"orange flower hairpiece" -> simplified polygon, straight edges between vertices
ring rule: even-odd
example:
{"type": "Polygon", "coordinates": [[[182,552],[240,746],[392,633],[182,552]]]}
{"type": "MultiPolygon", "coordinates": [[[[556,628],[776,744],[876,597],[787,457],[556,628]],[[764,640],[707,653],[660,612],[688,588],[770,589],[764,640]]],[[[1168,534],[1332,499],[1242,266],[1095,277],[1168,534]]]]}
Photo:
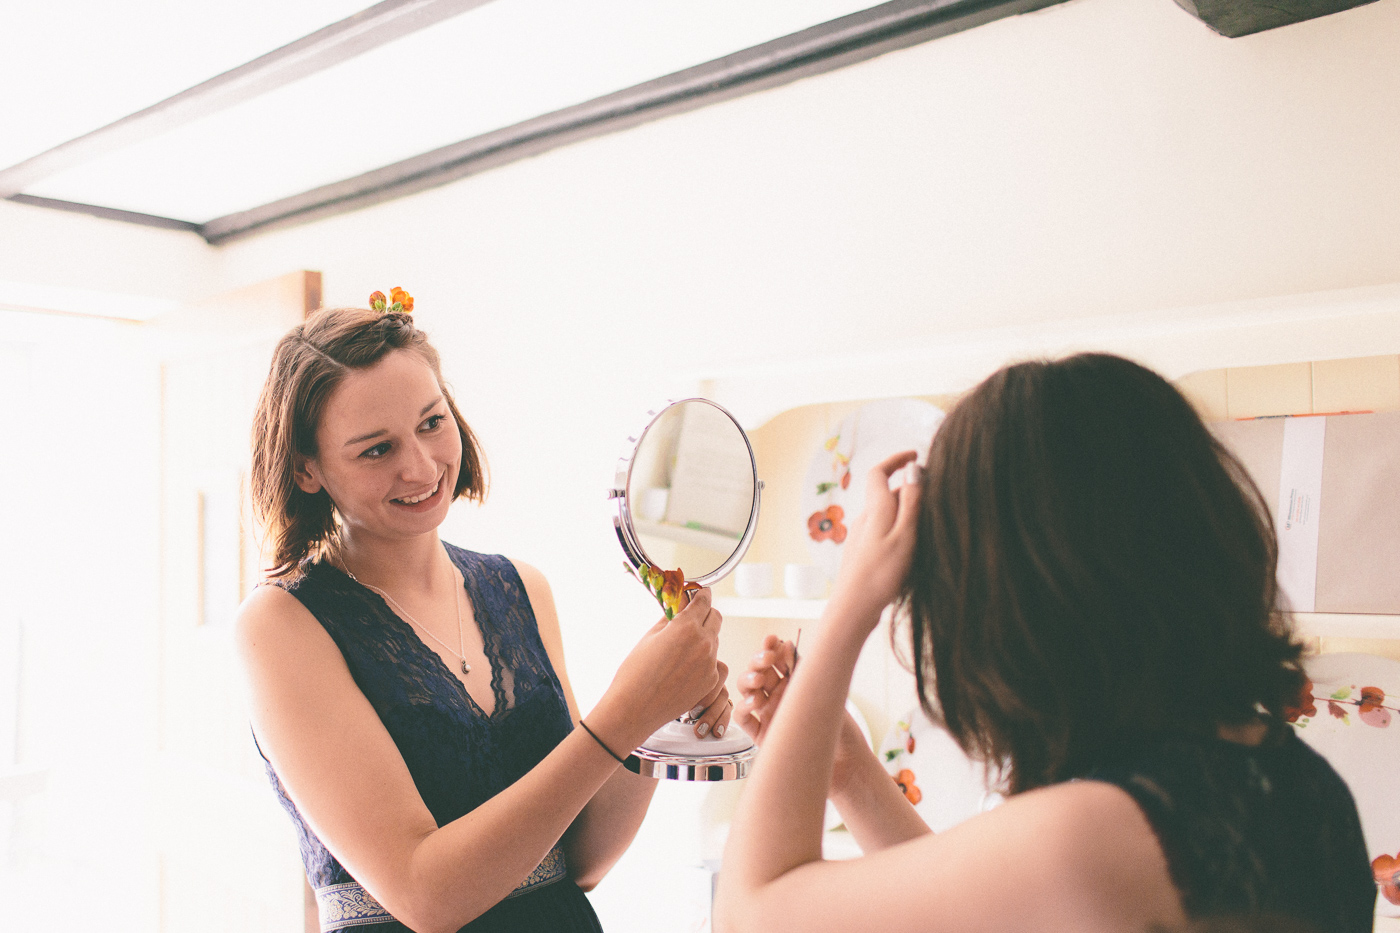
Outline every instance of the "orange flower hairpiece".
{"type": "Polygon", "coordinates": [[[700,588],[699,584],[685,580],[683,572],[679,568],[671,571],[664,571],[654,565],[645,565],[636,571],[628,564],[624,562],[624,569],[642,582],[662,606],[665,616],[669,621],[689,602],[689,594],[700,588]]]}
{"type": "Polygon", "coordinates": [[[414,300],[411,295],[399,287],[392,287],[387,299],[381,291],[375,291],[370,296],[369,303],[372,310],[382,313],[400,313],[411,314],[414,306],[414,300]]]}

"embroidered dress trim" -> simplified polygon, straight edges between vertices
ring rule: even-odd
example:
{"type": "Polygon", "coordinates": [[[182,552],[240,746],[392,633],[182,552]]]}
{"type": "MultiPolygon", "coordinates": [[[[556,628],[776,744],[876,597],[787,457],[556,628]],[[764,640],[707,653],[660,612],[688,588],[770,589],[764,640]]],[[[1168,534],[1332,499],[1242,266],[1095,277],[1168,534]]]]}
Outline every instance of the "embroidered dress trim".
{"type": "Polygon", "coordinates": [[[365,925],[390,922],[395,918],[356,881],[318,888],[315,892],[321,931],[325,933],[365,925]]]}
{"type": "MultiPolygon", "coordinates": [[[[329,933],[366,925],[393,922],[395,918],[367,891],[358,882],[348,882],[315,889],[321,933],[329,933]]],[[[562,848],[557,843],[547,854],[538,867],[508,895],[507,899],[519,896],[533,888],[551,884],[565,877],[568,871],[562,848]]]]}
{"type": "Polygon", "coordinates": [[[567,873],[564,852],[557,843],[546,855],[539,865],[508,895],[507,899],[516,897],[526,893],[529,889],[546,885],[553,883],[565,877],[567,873]]]}

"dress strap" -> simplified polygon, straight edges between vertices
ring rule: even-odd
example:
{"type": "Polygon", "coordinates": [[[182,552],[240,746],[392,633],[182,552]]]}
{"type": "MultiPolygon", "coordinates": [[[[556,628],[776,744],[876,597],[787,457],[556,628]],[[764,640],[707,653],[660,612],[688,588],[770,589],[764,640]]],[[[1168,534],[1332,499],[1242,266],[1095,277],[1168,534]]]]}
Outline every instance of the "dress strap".
{"type": "MultiPolygon", "coordinates": [[[[392,922],[396,919],[366,890],[356,881],[315,888],[321,933],[333,933],[366,925],[392,922]]],[[[534,888],[551,884],[567,877],[567,865],[562,847],[557,842],[537,867],[506,898],[516,898],[534,888]]]]}

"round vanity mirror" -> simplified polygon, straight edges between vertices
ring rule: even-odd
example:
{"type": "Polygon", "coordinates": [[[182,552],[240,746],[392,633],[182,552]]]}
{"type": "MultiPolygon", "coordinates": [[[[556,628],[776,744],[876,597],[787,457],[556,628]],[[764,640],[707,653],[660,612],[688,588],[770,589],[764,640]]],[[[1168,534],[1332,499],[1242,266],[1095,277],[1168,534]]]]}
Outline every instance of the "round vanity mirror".
{"type": "MultiPolygon", "coordinates": [[[[728,574],[742,560],[756,530],[763,484],[758,478],[752,448],[745,432],[727,410],[706,398],[691,398],[671,402],[659,410],[648,412],[644,428],[628,441],[609,494],[615,505],[614,527],[629,565],[635,569],[681,570],[687,582],[708,587],[728,574]]],[[[697,738],[687,716],[664,726],[627,758],[627,768],[645,776],[667,779],[709,781],[727,780],[745,777],[757,751],[741,728],[732,727],[724,738],[697,738]]]]}
{"type": "Polygon", "coordinates": [[[628,561],[637,569],[647,565],[668,569],[681,568],[687,581],[707,587],[725,576],[742,560],[756,529],[762,485],[747,435],[728,411],[708,399],[692,398],[672,402],[657,412],[648,412],[648,423],[620,460],[613,496],[617,503],[615,527],[628,561]]]}

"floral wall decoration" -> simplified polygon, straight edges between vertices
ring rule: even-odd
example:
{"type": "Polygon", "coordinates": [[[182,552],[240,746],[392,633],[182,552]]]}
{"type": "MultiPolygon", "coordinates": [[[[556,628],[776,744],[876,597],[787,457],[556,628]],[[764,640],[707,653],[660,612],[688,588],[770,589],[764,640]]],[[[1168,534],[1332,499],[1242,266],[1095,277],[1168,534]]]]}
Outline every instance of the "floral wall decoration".
{"type": "MultiPolygon", "coordinates": [[[[848,530],[843,521],[845,513],[842,506],[831,501],[837,490],[848,489],[851,481],[850,454],[841,449],[842,434],[838,432],[826,439],[822,447],[831,454],[831,478],[818,481],[815,485],[816,497],[826,497],[827,507],[812,512],[807,519],[808,534],[812,541],[818,542],[829,540],[838,545],[844,541],[848,530]]],[[[855,439],[851,438],[847,446],[847,452],[853,447],[855,439]]]]}
{"type": "Polygon", "coordinates": [[[805,517],[807,544],[814,564],[821,568],[827,579],[835,579],[850,521],[863,510],[867,472],[891,455],[912,448],[923,458],[945,413],[924,399],[893,398],[869,402],[848,413],[815,447],[802,486],[802,506],[799,514],[805,517]]]}
{"type": "Polygon", "coordinates": [[[1286,720],[1299,728],[1306,728],[1313,718],[1319,715],[1317,703],[1322,702],[1329,716],[1348,725],[1352,724],[1351,713],[1354,709],[1361,724],[1377,728],[1388,728],[1392,723],[1392,713],[1398,707],[1386,705],[1387,695],[1381,687],[1346,685],[1329,691],[1319,690],[1312,680],[1307,680],[1294,704],[1285,709],[1286,720]]]}

